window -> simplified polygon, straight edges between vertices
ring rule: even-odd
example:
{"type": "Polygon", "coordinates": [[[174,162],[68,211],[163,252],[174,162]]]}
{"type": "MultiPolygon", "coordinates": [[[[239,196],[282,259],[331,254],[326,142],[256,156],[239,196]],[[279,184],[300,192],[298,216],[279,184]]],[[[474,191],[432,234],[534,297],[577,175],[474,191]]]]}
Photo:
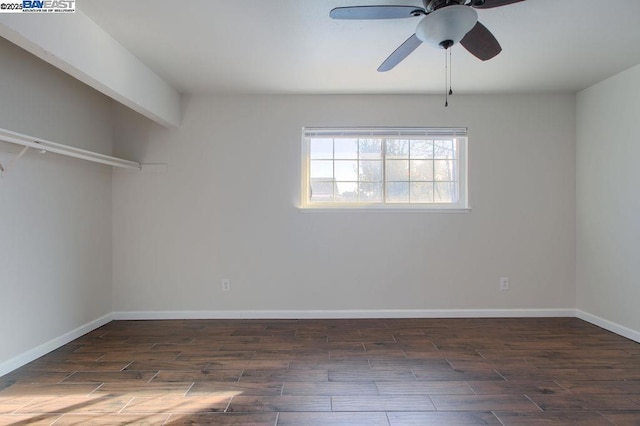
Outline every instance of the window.
{"type": "Polygon", "coordinates": [[[465,128],[392,128],[350,129],[304,128],[303,133],[303,177],[302,208],[348,208],[467,209],[467,164],[466,159],[467,133],[465,128]]]}

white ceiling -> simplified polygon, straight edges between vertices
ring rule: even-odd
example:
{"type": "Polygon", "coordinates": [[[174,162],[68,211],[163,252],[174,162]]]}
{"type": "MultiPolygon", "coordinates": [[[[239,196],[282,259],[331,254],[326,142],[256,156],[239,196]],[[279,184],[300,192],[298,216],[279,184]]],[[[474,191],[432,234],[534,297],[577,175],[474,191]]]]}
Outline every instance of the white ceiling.
{"type": "MultiPolygon", "coordinates": [[[[77,2],[78,8],[175,88],[184,93],[442,93],[444,86],[444,52],[426,45],[421,46],[396,68],[386,73],[379,73],[375,70],[387,56],[413,33],[420,18],[377,21],[339,21],[328,18],[333,7],[370,4],[423,5],[419,0],[83,0],[77,2]]],[[[488,93],[577,91],[640,63],[640,0],[528,0],[513,5],[478,11],[480,21],[491,30],[503,47],[502,53],[490,61],[481,62],[457,44],[453,51],[453,88],[458,93],[488,93]]]]}

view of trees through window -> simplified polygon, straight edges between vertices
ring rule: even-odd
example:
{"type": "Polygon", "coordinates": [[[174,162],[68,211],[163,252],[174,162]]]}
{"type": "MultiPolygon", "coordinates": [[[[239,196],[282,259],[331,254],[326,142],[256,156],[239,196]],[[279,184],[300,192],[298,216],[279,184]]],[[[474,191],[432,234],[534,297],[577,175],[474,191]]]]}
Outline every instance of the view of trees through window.
{"type": "Polygon", "coordinates": [[[426,203],[430,204],[447,203],[447,204],[459,202],[458,141],[455,137],[432,138],[428,137],[415,138],[399,137],[335,137],[313,136],[308,139],[308,167],[309,195],[311,203],[426,203]]]}

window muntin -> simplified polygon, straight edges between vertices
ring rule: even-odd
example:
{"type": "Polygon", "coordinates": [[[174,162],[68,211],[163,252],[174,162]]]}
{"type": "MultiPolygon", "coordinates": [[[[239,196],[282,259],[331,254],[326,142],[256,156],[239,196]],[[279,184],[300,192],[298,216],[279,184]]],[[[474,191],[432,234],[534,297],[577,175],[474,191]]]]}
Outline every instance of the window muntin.
{"type": "Polygon", "coordinates": [[[467,141],[466,130],[461,128],[335,129],[306,128],[303,132],[303,177],[302,208],[359,208],[363,207],[384,208],[454,209],[467,209],[466,156],[467,141]]]}

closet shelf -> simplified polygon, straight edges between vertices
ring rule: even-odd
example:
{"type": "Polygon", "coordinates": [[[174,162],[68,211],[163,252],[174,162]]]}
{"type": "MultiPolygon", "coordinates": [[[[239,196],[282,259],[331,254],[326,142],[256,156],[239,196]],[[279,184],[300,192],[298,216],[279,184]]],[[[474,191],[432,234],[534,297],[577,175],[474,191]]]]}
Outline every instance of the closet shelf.
{"type": "MultiPolygon", "coordinates": [[[[25,147],[20,154],[18,158],[24,154],[28,148],[32,148],[42,152],[49,152],[89,161],[120,168],[142,171],[142,163],[122,159],[90,151],[37,138],[0,128],[0,141],[21,145],[25,147]]],[[[0,172],[5,170],[0,164],[0,172]]]]}

